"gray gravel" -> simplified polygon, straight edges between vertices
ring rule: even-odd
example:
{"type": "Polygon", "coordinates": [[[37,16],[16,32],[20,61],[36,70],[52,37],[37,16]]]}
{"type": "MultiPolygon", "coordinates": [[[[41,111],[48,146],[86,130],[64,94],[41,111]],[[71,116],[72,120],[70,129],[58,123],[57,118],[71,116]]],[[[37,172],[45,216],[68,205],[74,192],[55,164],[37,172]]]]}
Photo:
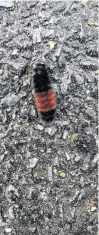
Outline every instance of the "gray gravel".
{"type": "Polygon", "coordinates": [[[82,1],[70,0],[72,1],[43,1],[25,1],[21,2],[5,1],[0,1],[0,87],[0,189],[0,234],[23,235],[90,235],[94,235],[98,234],[97,223],[97,163],[98,159],[97,150],[97,91],[97,81],[99,72],[97,63],[98,55],[97,45],[98,43],[98,13],[98,0],[88,1],[83,6],[82,1]],[[56,91],[57,105],[56,115],[52,124],[45,125],[36,115],[33,93],[33,65],[39,58],[45,58],[47,63],[50,67],[52,75],[52,84],[56,91]]]}

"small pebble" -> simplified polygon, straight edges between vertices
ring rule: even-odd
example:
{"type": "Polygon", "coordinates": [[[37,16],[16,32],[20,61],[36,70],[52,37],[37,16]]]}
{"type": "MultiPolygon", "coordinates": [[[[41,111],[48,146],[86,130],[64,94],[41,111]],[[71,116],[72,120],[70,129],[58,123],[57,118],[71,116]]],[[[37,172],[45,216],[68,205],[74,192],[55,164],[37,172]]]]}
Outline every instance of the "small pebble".
{"type": "Polygon", "coordinates": [[[79,83],[79,85],[83,83],[84,80],[82,79],[84,78],[78,75],[76,75],[76,81],[78,85],[79,83]]]}
{"type": "Polygon", "coordinates": [[[13,206],[10,206],[8,209],[9,219],[14,219],[14,215],[13,206]]]}
{"type": "Polygon", "coordinates": [[[3,153],[0,157],[0,162],[2,162],[4,158],[4,154],[3,153]]]}
{"type": "Polygon", "coordinates": [[[70,202],[77,202],[78,200],[78,199],[80,192],[81,191],[77,190],[74,195],[72,199],[70,199],[70,202]]]}
{"type": "Polygon", "coordinates": [[[75,216],[75,211],[76,211],[75,207],[73,208],[72,208],[71,212],[70,212],[73,219],[75,216]]]}
{"type": "Polygon", "coordinates": [[[63,172],[61,172],[59,173],[60,177],[64,178],[65,177],[65,173],[63,172]]]}
{"type": "Polygon", "coordinates": [[[34,44],[42,42],[41,41],[41,33],[39,29],[39,27],[36,31],[36,28],[33,34],[33,42],[34,44]]]}
{"type": "Polygon", "coordinates": [[[38,172],[35,172],[33,176],[36,177],[38,176],[38,172]]]}
{"type": "Polygon", "coordinates": [[[12,55],[18,55],[18,49],[14,49],[12,52],[12,55]]]}
{"type": "Polygon", "coordinates": [[[70,157],[68,153],[67,152],[65,153],[67,160],[68,162],[70,159],[70,157]]]}
{"type": "Polygon", "coordinates": [[[73,133],[71,136],[71,141],[77,140],[76,139],[78,135],[77,133],[73,133]]]}
{"type": "Polygon", "coordinates": [[[36,165],[38,161],[39,160],[35,157],[30,159],[29,158],[29,163],[30,163],[29,167],[32,168],[34,168],[36,165]]]}
{"type": "Polygon", "coordinates": [[[75,162],[79,162],[81,159],[81,157],[80,156],[76,156],[75,158],[75,162]]]}
{"type": "Polygon", "coordinates": [[[59,49],[58,47],[55,53],[55,57],[59,58],[60,54],[61,54],[62,46],[59,46],[59,49]]]}
{"type": "Polygon", "coordinates": [[[89,210],[92,212],[96,211],[98,209],[96,208],[98,207],[94,206],[89,210]]]}
{"type": "Polygon", "coordinates": [[[53,136],[56,132],[57,131],[56,127],[52,127],[54,126],[50,127],[49,127],[45,129],[45,132],[49,134],[51,136],[53,136]]]}
{"type": "Polygon", "coordinates": [[[92,162],[94,164],[98,163],[98,154],[96,154],[93,159],[92,162]]]}
{"type": "Polygon", "coordinates": [[[59,166],[59,160],[57,155],[54,159],[53,164],[55,166],[59,166]]]}
{"type": "Polygon", "coordinates": [[[40,192],[40,198],[44,200],[45,201],[47,201],[47,194],[44,192],[40,192]]]}
{"type": "Polygon", "coordinates": [[[50,49],[53,49],[55,45],[56,44],[52,41],[49,42],[50,49]]]}
{"type": "Polygon", "coordinates": [[[53,178],[52,169],[52,165],[50,166],[48,166],[48,178],[50,182],[53,182],[53,178]]]}
{"type": "Polygon", "coordinates": [[[68,133],[68,131],[66,129],[63,133],[63,135],[62,139],[67,139],[68,133]]]}
{"type": "Polygon", "coordinates": [[[85,6],[86,6],[87,0],[81,0],[81,4],[85,6]]]}
{"type": "Polygon", "coordinates": [[[94,207],[95,205],[95,201],[91,200],[89,204],[90,208],[94,207]]]}
{"type": "Polygon", "coordinates": [[[86,191],[82,190],[78,198],[78,201],[81,201],[85,196],[85,192],[86,191]]]}
{"type": "Polygon", "coordinates": [[[95,118],[96,114],[95,116],[95,112],[93,108],[88,107],[85,112],[89,117],[94,118],[95,118]]]}
{"type": "Polygon", "coordinates": [[[35,129],[42,131],[44,128],[44,126],[39,124],[35,126],[35,129]]]}
{"type": "Polygon", "coordinates": [[[4,229],[6,230],[5,231],[6,233],[10,233],[12,230],[12,229],[8,227],[4,229]]]}
{"type": "Polygon", "coordinates": [[[83,176],[81,176],[80,180],[80,184],[83,188],[84,186],[84,180],[83,176]]]}
{"type": "Polygon", "coordinates": [[[51,148],[47,148],[46,152],[49,153],[53,152],[52,151],[52,149],[51,148]]]}

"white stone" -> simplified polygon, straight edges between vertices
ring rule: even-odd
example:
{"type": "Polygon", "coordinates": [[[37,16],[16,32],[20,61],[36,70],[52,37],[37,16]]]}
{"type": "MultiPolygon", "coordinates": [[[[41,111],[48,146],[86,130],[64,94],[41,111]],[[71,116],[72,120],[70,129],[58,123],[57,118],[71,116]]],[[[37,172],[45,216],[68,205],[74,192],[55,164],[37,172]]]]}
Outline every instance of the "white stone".
{"type": "Polygon", "coordinates": [[[68,131],[66,129],[63,134],[63,139],[66,139],[68,135],[68,131]]]}
{"type": "Polygon", "coordinates": [[[29,167],[32,168],[34,168],[36,165],[38,161],[39,160],[35,157],[30,159],[29,158],[29,163],[30,163],[29,167]]]}
{"type": "Polygon", "coordinates": [[[8,227],[4,229],[6,230],[5,231],[6,233],[10,233],[12,230],[12,229],[8,227]]]}
{"type": "Polygon", "coordinates": [[[35,126],[35,129],[40,130],[42,131],[44,128],[44,126],[39,124],[35,126]]]}
{"type": "Polygon", "coordinates": [[[65,153],[67,160],[68,162],[70,159],[70,157],[68,153],[67,152],[65,153]]]}

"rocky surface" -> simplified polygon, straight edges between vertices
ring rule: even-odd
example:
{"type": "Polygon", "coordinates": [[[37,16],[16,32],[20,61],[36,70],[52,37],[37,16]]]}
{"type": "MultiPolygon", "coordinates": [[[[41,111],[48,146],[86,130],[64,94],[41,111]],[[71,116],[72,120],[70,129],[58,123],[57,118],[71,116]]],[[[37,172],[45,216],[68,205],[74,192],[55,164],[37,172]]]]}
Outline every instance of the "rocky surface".
{"type": "Polygon", "coordinates": [[[5,1],[0,1],[0,87],[0,189],[0,234],[23,235],[49,235],[47,234],[56,235],[94,235],[98,234],[97,223],[97,163],[98,159],[97,150],[97,89],[98,67],[97,63],[98,53],[97,49],[98,39],[97,24],[98,1],[49,1],[43,0],[41,1],[25,1],[21,2],[5,1]],[[36,115],[33,94],[33,65],[38,58],[45,58],[52,71],[52,82],[56,92],[57,102],[57,110],[55,119],[52,124],[46,126],[36,115]]]}

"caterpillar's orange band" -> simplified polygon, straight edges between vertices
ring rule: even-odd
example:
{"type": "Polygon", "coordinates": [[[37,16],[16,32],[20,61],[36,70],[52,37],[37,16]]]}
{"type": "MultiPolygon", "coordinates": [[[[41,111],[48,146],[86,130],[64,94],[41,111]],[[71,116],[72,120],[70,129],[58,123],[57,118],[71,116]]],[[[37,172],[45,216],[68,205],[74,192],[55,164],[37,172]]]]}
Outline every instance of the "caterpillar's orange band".
{"type": "Polygon", "coordinates": [[[35,97],[35,101],[37,109],[39,112],[47,112],[47,111],[55,109],[56,107],[55,94],[53,90],[51,89],[50,89],[46,92],[44,92],[36,93],[34,99],[35,97]]]}

